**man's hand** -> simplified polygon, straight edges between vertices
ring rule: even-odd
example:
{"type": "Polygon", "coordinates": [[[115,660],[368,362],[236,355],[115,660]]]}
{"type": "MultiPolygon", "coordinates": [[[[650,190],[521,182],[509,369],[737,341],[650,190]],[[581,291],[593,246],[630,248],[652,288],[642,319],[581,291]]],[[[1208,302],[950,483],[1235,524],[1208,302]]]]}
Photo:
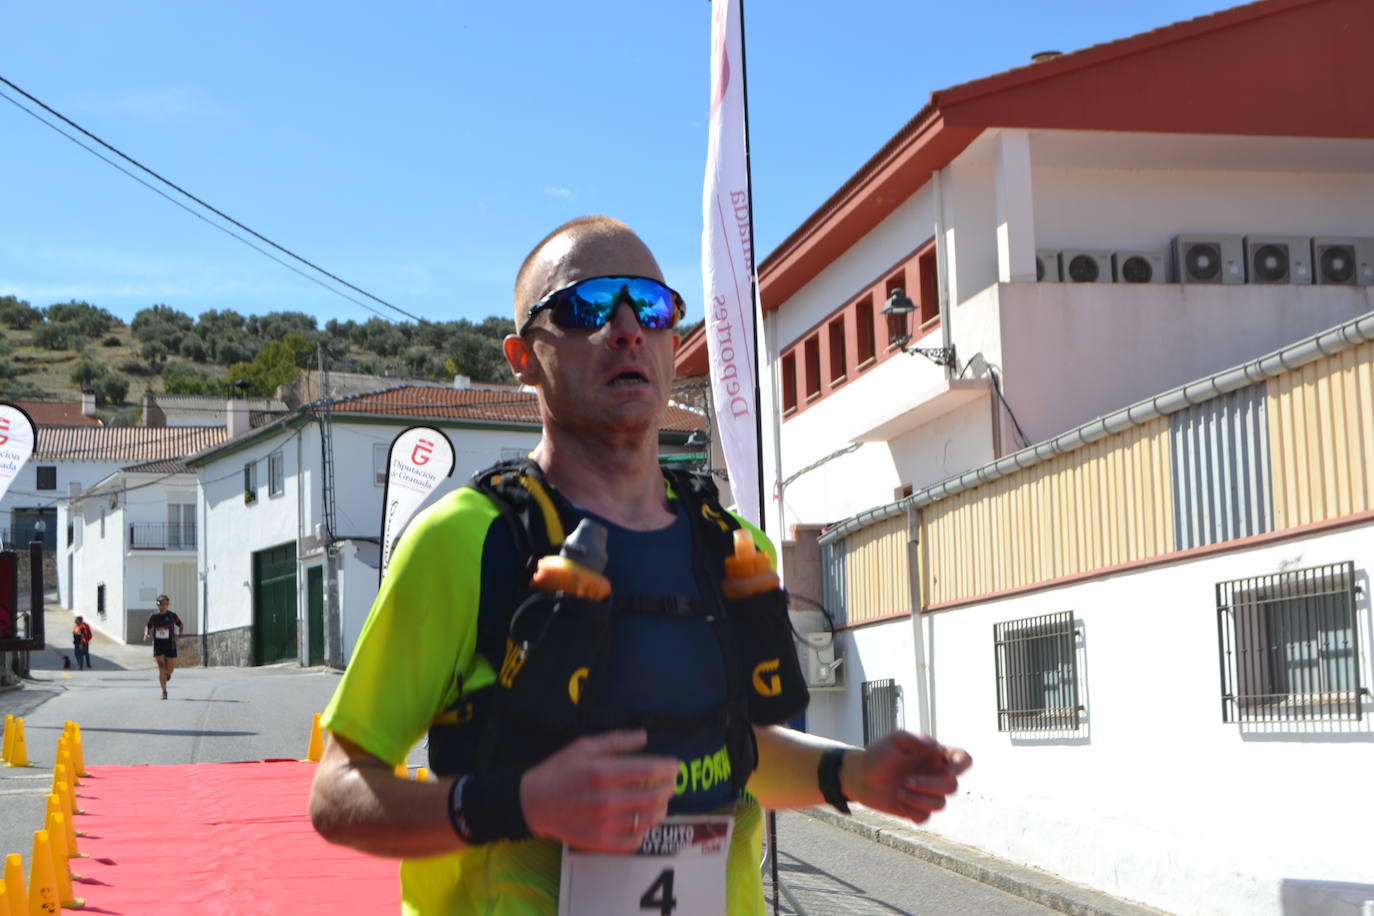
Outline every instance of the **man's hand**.
{"type": "Polygon", "coordinates": [[[524,773],[520,793],[525,821],[535,835],[556,839],[582,850],[610,853],[627,853],[635,851],[646,832],[666,817],[668,803],[674,795],[679,764],[675,758],[634,754],[647,743],[644,731],[616,731],[578,739],[524,773]]]}
{"type": "Polygon", "coordinates": [[[927,737],[899,730],[861,751],[846,753],[840,773],[842,791],[849,799],[874,809],[922,823],[934,812],[945,807],[946,797],[958,789],[957,776],[972,764],[971,757],[963,750],[945,747],[927,737]]]}

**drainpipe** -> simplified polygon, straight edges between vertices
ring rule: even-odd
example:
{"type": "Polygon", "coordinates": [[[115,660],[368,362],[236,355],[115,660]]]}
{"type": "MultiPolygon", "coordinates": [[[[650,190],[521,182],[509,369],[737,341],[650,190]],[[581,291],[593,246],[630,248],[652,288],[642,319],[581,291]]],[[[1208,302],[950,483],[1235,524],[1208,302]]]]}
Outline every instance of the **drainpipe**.
{"type": "Polygon", "coordinates": [[[919,732],[934,737],[934,726],[928,680],[929,674],[926,654],[921,607],[919,550],[919,510],[908,502],[907,509],[907,557],[909,586],[910,590],[917,692],[917,704],[919,732]]]}

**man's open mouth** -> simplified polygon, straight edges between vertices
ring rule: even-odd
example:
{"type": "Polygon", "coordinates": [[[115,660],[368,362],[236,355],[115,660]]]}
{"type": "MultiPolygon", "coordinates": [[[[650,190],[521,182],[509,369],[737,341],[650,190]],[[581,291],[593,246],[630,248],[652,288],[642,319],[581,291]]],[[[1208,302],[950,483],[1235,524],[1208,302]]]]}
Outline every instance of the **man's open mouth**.
{"type": "Polygon", "coordinates": [[[628,370],[615,375],[608,384],[611,386],[627,386],[647,383],[648,379],[640,372],[633,370],[628,370]]]}

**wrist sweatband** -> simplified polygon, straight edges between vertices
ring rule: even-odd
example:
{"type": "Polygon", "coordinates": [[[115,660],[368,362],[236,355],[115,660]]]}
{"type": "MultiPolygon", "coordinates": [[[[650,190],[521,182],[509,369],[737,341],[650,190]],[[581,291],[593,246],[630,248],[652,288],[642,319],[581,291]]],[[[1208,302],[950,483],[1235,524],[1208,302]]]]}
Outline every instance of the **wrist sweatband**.
{"type": "Polygon", "coordinates": [[[449,796],[449,817],[455,831],[468,845],[478,845],[501,840],[520,840],[533,836],[524,819],[520,795],[520,782],[523,772],[510,773],[482,773],[466,775],[453,782],[449,796]]]}
{"type": "Polygon", "coordinates": [[[822,754],[818,767],[818,785],[824,800],[841,813],[850,815],[849,800],[842,791],[839,776],[846,748],[832,748],[822,754]]]}

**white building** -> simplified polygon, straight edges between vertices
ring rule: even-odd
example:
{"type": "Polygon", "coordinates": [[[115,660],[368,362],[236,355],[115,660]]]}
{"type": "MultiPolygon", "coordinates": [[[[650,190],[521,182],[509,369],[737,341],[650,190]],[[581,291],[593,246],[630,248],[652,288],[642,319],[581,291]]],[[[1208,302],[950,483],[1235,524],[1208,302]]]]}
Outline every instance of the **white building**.
{"type": "MultiPolygon", "coordinates": [[[[0,499],[0,541],[7,547],[25,547],[34,537],[36,524],[41,518],[46,529],[41,535],[49,551],[58,545],[57,504],[60,488],[65,489],[68,475],[53,462],[32,460],[24,466],[0,499]]],[[[97,427],[103,425],[95,415],[95,396],[87,394],[83,402],[50,402],[17,400],[10,402],[28,415],[36,430],[61,426],[97,427]]],[[[35,441],[36,453],[40,442],[35,441]]]]}
{"type": "MultiPolygon", "coordinates": [[[[113,638],[134,644],[142,638],[147,617],[156,610],[156,596],[167,593],[171,608],[181,615],[188,635],[196,633],[196,618],[186,612],[197,605],[197,479],[179,458],[141,464],[119,470],[71,500],[70,507],[74,539],[69,552],[73,593],[83,597],[80,607],[91,626],[113,638]]],[[[195,641],[187,641],[187,653],[194,659],[195,641]]]]}
{"type": "MultiPolygon", "coordinates": [[[[1320,881],[1374,884],[1352,825],[1370,822],[1369,794],[1354,788],[1370,759],[1367,692],[1348,697],[1347,684],[1369,685],[1370,500],[1371,420],[1365,319],[1337,369],[1272,365],[1236,390],[1202,386],[1161,414],[1151,399],[1374,312],[1374,128],[1356,87],[1374,83],[1374,59],[1356,37],[1374,31],[1374,5],[1354,0],[1265,0],[943,90],[758,267],[768,365],[763,373],[766,527],[784,533],[784,575],[791,590],[826,598],[837,618],[837,634],[802,650],[819,684],[806,718],[809,729],[858,743],[902,724],[970,748],[977,762],[962,796],[930,826],[955,838],[1178,913],[1305,912],[1304,895],[1335,892],[1320,881]],[[1245,595],[1336,580],[1363,586],[1346,592],[1342,626],[1307,623],[1272,642],[1288,653],[1217,689],[1238,625],[1257,640],[1254,613],[1216,604],[1220,585],[1243,579],[1245,595]],[[1063,629],[1050,612],[1068,612],[1074,678],[1013,647],[1063,629]],[[1298,807],[1280,811],[1255,800],[1296,772],[1321,773],[1298,807]],[[882,312],[900,288],[915,308],[904,328],[882,312]],[[1299,670],[1328,678],[1319,689],[1289,689],[1299,670]],[[1045,712],[1084,706],[1071,722],[1045,712]],[[1292,717],[1319,718],[1316,738],[1292,717]],[[1242,469],[1270,475],[1251,487],[1242,469]],[[1074,683],[1073,704],[1055,690],[1074,683]],[[1324,371],[1349,382],[1312,381],[1324,371]],[[1113,414],[1106,428],[1080,426],[1113,414]]],[[[684,342],[679,374],[704,372],[704,338],[684,342]]],[[[1322,613],[1319,598],[1275,605],[1279,617],[1322,613]]]]}
{"type": "MultiPolygon", "coordinates": [[[[70,515],[70,501],[118,471],[138,465],[173,460],[223,441],[227,431],[222,427],[178,427],[174,428],[39,426],[35,452],[14,485],[22,499],[30,480],[46,485],[41,489],[48,494],[46,503],[56,522],[48,526],[53,544],[59,604],[90,616],[95,626],[98,596],[94,590],[81,591],[80,579],[74,579],[77,562],[77,520],[70,515]]],[[[106,601],[116,600],[112,592],[107,591],[106,601]]],[[[122,631],[122,626],[110,630],[111,634],[122,631]]]]}
{"type": "MultiPolygon", "coordinates": [[[[197,476],[201,498],[199,561],[202,574],[198,611],[209,664],[253,665],[287,660],[344,666],[378,590],[382,503],[390,443],[405,429],[417,425],[435,426],[449,438],[455,450],[455,471],[424,505],[465,483],[472,474],[504,458],[526,455],[540,439],[537,406],[533,394],[507,389],[453,389],[401,386],[330,402],[335,507],[334,541],[337,552],[337,600],[329,602],[325,547],[330,534],[325,525],[321,423],[318,408],[307,408],[188,458],[197,476]]],[[[699,415],[672,408],[659,438],[666,452],[680,452],[689,432],[702,424],[699,415]]]]}

